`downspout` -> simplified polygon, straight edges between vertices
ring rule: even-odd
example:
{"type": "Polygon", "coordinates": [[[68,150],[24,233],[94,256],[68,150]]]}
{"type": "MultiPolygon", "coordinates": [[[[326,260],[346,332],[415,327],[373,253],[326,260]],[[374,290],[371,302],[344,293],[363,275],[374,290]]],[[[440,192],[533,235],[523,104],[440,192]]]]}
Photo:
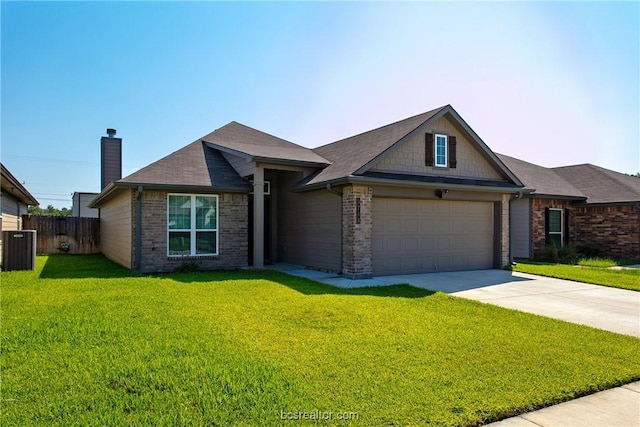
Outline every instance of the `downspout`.
{"type": "Polygon", "coordinates": [[[141,268],[141,254],[142,256],[141,243],[142,236],[141,229],[142,210],[141,203],[141,196],[143,192],[143,186],[138,186],[136,198],[136,235],[135,258],[135,262],[136,268],[139,272],[141,268]]]}
{"type": "Polygon", "coordinates": [[[509,222],[508,226],[509,232],[509,264],[513,267],[515,264],[514,259],[512,253],[513,244],[512,221],[512,210],[511,201],[519,199],[523,197],[523,191],[519,191],[518,193],[514,194],[510,197],[509,204],[509,222]]]}
{"type": "Polygon", "coordinates": [[[327,183],[326,186],[327,191],[329,191],[331,193],[339,196],[342,197],[342,193],[337,191],[333,189],[330,183],[327,183]]]}

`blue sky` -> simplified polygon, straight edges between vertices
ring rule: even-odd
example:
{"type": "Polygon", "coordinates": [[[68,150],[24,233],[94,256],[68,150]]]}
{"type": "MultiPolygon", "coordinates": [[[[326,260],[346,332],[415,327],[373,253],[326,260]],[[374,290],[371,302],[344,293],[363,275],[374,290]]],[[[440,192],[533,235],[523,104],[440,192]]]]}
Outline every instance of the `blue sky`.
{"type": "Polygon", "coordinates": [[[1,7],[1,160],[43,205],[70,206],[73,191],[99,192],[100,178],[99,140],[107,127],[116,128],[123,139],[123,173],[127,175],[233,120],[311,148],[356,134],[450,103],[493,150],[545,166],[591,163],[625,173],[640,172],[640,5],[636,2],[482,2],[478,3],[422,2],[398,3],[385,2],[243,3],[201,2],[2,2],[1,7]]]}

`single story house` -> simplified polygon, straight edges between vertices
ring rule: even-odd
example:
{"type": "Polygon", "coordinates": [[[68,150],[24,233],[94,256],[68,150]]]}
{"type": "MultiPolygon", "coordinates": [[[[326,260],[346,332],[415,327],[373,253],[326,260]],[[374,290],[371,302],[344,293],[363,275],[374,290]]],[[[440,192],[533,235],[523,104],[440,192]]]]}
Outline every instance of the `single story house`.
{"type": "Polygon", "coordinates": [[[483,141],[449,104],[419,115],[311,150],[232,121],[228,124],[124,178],[110,182],[88,206],[100,209],[102,251],[107,257],[127,267],[146,272],[170,271],[186,262],[196,262],[204,269],[248,267],[262,268],[264,263],[283,262],[338,272],[349,278],[363,278],[375,275],[479,269],[505,266],[509,261],[509,203],[524,187],[521,181],[483,141]]]}
{"type": "MultiPolygon", "coordinates": [[[[284,262],[340,273],[347,278],[363,278],[378,275],[498,268],[508,264],[514,257],[531,258],[548,243],[596,246],[614,255],[640,258],[638,204],[640,197],[637,179],[590,165],[548,169],[493,152],[449,104],[445,106],[311,150],[233,121],[123,179],[117,175],[88,206],[100,209],[102,251],[107,257],[127,267],[146,272],[171,271],[185,263],[197,262],[202,269],[260,267],[267,263],[284,262]],[[602,188],[591,185],[596,179],[602,188]],[[620,217],[628,227],[620,227],[620,217]]],[[[103,152],[119,151],[120,138],[102,138],[103,152]]]]}
{"type": "Polygon", "coordinates": [[[550,168],[546,168],[504,155],[498,154],[503,163],[516,174],[524,185],[522,196],[511,201],[511,250],[513,258],[533,258],[549,244],[555,243],[558,248],[567,244],[597,251],[610,256],[640,260],[640,178],[626,175],[589,164],[550,168]]]}

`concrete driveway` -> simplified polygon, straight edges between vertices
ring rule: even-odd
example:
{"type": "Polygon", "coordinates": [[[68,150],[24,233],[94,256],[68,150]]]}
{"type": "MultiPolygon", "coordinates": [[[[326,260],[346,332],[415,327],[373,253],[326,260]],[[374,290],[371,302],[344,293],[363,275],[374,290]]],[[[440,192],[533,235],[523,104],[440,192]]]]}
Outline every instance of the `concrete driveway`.
{"type": "Polygon", "coordinates": [[[331,273],[309,270],[294,266],[282,266],[281,270],[291,274],[298,275],[343,288],[370,286],[382,286],[401,283],[407,283],[420,288],[443,292],[500,306],[590,326],[640,338],[640,292],[607,287],[501,270],[487,270],[384,276],[361,280],[349,280],[331,273]]]}
{"type": "Polygon", "coordinates": [[[518,310],[573,322],[632,336],[640,337],[640,292],[607,287],[501,270],[483,270],[478,271],[443,273],[409,276],[395,276],[380,278],[386,282],[394,282],[398,280],[426,289],[437,290],[458,296],[518,310]]]}

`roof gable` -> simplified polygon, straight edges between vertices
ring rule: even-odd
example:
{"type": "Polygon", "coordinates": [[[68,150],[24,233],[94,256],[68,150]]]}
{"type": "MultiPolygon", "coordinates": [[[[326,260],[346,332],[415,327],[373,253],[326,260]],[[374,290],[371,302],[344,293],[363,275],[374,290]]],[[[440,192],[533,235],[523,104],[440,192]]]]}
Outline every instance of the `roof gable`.
{"type": "Polygon", "coordinates": [[[440,111],[443,107],[357,135],[329,144],[317,148],[312,150],[332,162],[330,165],[313,178],[307,185],[328,181],[352,175],[362,168],[388,149],[394,144],[440,111]]]}
{"type": "Polygon", "coordinates": [[[241,124],[236,122],[232,122],[201,138],[212,147],[224,152],[245,158],[250,161],[264,161],[272,163],[299,164],[323,167],[329,164],[330,162],[312,150],[241,124]]]}
{"type": "Polygon", "coordinates": [[[583,199],[587,197],[585,194],[558,175],[551,169],[530,163],[525,161],[501,154],[497,154],[504,164],[518,177],[525,187],[525,190],[530,190],[532,195],[583,199]]]}
{"type": "Polygon", "coordinates": [[[460,127],[486,159],[488,163],[503,177],[517,185],[521,184],[517,177],[513,174],[464,121],[450,105],[446,105],[419,115],[364,133],[317,148],[314,151],[331,161],[332,164],[312,178],[306,185],[311,185],[355,175],[363,175],[382,162],[408,140],[423,132],[432,124],[446,115],[460,127]]]}
{"type": "Polygon", "coordinates": [[[611,203],[640,202],[640,178],[630,176],[590,164],[577,165],[553,168],[554,173],[562,178],[578,189],[588,197],[586,204],[611,203]]]}

